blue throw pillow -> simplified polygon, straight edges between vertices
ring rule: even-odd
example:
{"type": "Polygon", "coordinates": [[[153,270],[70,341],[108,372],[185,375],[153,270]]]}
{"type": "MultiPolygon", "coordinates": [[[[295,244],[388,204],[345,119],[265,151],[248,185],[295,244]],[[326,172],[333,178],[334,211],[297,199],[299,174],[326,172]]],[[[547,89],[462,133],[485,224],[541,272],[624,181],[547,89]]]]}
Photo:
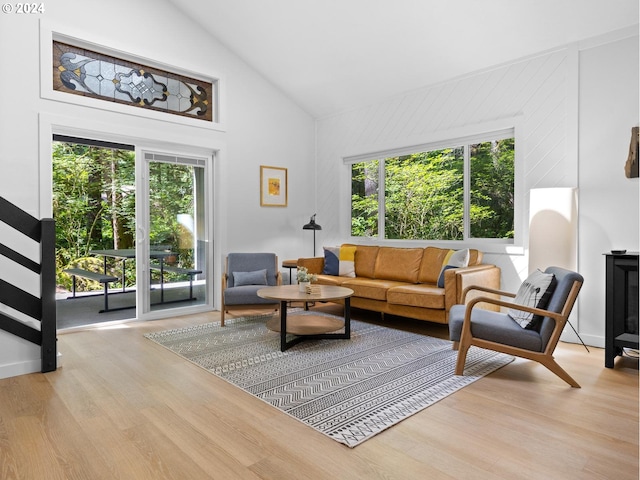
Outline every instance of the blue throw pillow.
{"type": "Polygon", "coordinates": [[[323,274],[330,275],[339,276],[339,259],[340,247],[323,247],[324,251],[324,263],[323,274]]]}
{"type": "Polygon", "coordinates": [[[233,272],[234,286],[257,285],[267,285],[267,269],[262,270],[247,272],[233,272]]]}
{"type": "Polygon", "coordinates": [[[449,269],[454,269],[459,267],[455,265],[445,265],[442,269],[440,273],[440,275],[437,282],[437,286],[440,288],[444,288],[445,286],[445,271],[449,269]]]}
{"type": "Polygon", "coordinates": [[[450,268],[467,267],[469,260],[470,256],[470,252],[468,248],[467,249],[457,250],[459,251],[449,250],[443,262],[442,266],[437,283],[437,287],[444,288],[444,271],[450,268]]]}

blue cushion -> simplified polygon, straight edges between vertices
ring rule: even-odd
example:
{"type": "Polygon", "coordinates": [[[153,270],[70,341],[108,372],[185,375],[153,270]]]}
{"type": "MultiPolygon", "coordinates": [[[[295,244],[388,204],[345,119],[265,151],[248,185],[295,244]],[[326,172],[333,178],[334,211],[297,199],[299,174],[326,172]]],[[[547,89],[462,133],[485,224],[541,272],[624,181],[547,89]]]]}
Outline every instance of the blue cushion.
{"type": "Polygon", "coordinates": [[[454,265],[445,265],[442,269],[440,273],[440,275],[437,282],[437,286],[441,288],[445,288],[445,274],[444,272],[449,269],[459,268],[458,266],[454,265]]]}
{"type": "Polygon", "coordinates": [[[278,267],[276,261],[276,255],[273,253],[230,253],[227,257],[227,270],[228,274],[227,283],[227,287],[235,287],[233,272],[252,272],[264,269],[267,271],[267,285],[274,287],[277,283],[278,267]]]}
{"type": "Polygon", "coordinates": [[[234,282],[234,286],[238,287],[246,285],[267,285],[267,272],[266,268],[261,270],[254,271],[248,272],[233,272],[234,282]]]}
{"type": "Polygon", "coordinates": [[[451,268],[462,267],[467,267],[469,260],[470,256],[470,252],[468,248],[467,249],[457,250],[459,251],[449,250],[444,259],[437,283],[437,287],[444,288],[444,271],[451,268]]]}
{"type": "Polygon", "coordinates": [[[339,276],[339,247],[323,247],[324,253],[324,261],[323,274],[328,275],[332,275],[339,276]]]}
{"type": "MultiPolygon", "coordinates": [[[[539,352],[543,351],[544,347],[540,334],[534,330],[523,329],[515,320],[505,313],[490,311],[474,307],[471,318],[471,330],[474,337],[529,350],[539,352]]],[[[466,305],[455,305],[450,308],[449,319],[450,340],[459,342],[466,309],[466,305]]]]}
{"type": "Polygon", "coordinates": [[[257,295],[257,291],[263,288],[265,288],[264,285],[247,285],[243,286],[227,288],[223,293],[225,305],[239,305],[262,304],[270,304],[279,303],[276,301],[262,298],[257,295]]]}

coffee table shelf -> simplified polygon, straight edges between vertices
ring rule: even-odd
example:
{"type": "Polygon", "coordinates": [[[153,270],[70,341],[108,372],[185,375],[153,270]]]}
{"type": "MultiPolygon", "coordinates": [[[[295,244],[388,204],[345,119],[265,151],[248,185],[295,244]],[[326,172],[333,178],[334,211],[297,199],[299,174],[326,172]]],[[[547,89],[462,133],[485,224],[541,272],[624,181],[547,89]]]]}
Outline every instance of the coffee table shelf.
{"type": "Polygon", "coordinates": [[[257,293],[260,297],[281,302],[280,317],[269,320],[266,325],[270,330],[280,332],[281,344],[281,352],[302,341],[309,339],[350,339],[350,296],[353,295],[353,290],[342,287],[321,285],[317,292],[311,293],[300,292],[298,285],[286,285],[260,289],[257,293]],[[328,316],[311,314],[297,315],[287,315],[287,303],[294,301],[310,302],[335,300],[344,299],[344,321],[328,316]],[[294,339],[287,341],[287,334],[292,334],[296,336],[294,339]],[[331,333],[343,330],[343,332],[331,333]]]}
{"type": "MultiPolygon", "coordinates": [[[[344,321],[331,317],[320,315],[306,314],[308,315],[287,315],[287,320],[286,333],[297,335],[316,335],[338,331],[343,329],[345,325],[344,321]]],[[[273,318],[266,322],[266,327],[270,330],[277,332],[281,331],[281,318],[273,318]]]]}

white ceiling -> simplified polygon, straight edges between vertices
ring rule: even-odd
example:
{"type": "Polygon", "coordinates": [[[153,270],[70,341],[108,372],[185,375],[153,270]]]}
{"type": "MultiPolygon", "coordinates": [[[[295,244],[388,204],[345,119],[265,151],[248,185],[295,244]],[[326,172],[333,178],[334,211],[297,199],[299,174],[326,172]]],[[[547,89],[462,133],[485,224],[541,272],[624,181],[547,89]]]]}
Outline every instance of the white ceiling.
{"type": "Polygon", "coordinates": [[[638,0],[169,0],[236,54],[273,83],[313,116],[320,117],[352,107],[370,104],[379,100],[570,43],[638,24],[638,0]]]}

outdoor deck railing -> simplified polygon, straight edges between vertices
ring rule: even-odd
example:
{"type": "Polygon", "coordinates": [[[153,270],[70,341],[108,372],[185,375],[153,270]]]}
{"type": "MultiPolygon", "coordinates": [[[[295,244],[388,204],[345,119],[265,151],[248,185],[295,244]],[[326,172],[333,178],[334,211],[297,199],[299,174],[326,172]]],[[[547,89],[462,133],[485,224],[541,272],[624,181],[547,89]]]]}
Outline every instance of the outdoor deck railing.
{"type": "Polygon", "coordinates": [[[41,369],[43,373],[57,370],[55,287],[56,283],[55,260],[55,224],[53,219],[37,219],[0,196],[0,221],[17,231],[39,243],[40,263],[35,262],[0,242],[0,254],[15,264],[17,268],[23,267],[39,275],[40,283],[40,297],[35,296],[13,285],[5,278],[0,278],[0,303],[5,305],[39,322],[40,329],[35,328],[0,311],[0,329],[41,346],[41,369]]]}

